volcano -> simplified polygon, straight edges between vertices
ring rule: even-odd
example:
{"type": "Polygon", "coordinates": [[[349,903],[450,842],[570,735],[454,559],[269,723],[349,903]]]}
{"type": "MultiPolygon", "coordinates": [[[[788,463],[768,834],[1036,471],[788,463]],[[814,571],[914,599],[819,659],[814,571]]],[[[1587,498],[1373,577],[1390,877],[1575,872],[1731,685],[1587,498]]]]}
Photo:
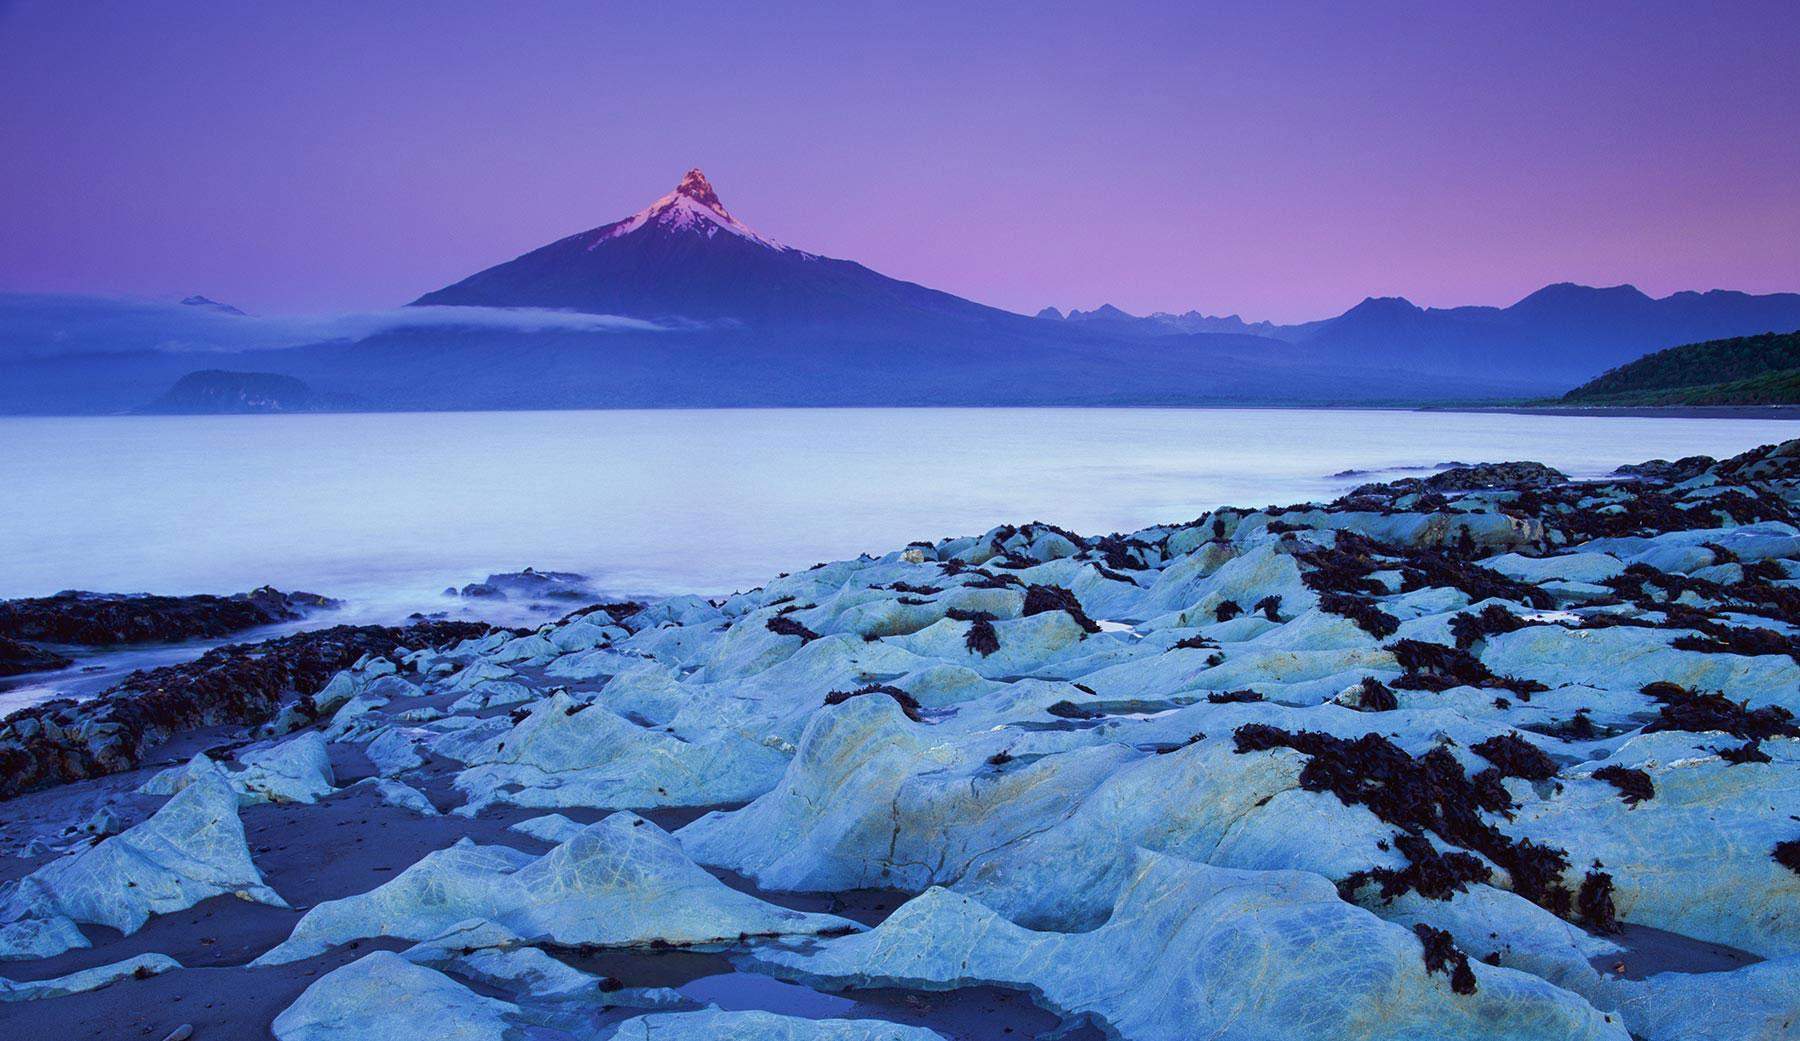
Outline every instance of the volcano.
{"type": "Polygon", "coordinates": [[[868,326],[909,326],[941,322],[1014,324],[1025,318],[913,283],[887,277],[855,262],[830,258],[788,246],[756,232],[728,211],[702,170],[692,168],[672,191],[632,216],[566,237],[419,298],[414,305],[537,307],[626,316],[668,323],[740,323],[762,329],[835,329],[851,335],[868,326]]]}

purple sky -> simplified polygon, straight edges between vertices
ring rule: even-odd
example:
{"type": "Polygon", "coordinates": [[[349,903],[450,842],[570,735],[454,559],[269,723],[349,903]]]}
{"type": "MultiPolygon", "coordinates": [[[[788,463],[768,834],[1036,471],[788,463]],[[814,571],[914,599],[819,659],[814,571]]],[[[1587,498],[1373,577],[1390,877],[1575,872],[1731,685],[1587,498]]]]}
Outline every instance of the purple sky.
{"type": "Polygon", "coordinates": [[[704,167],[730,209],[763,234],[1014,310],[1113,302],[1134,311],[1190,308],[1286,321],[1326,316],[1372,294],[1402,294],[1424,304],[1506,303],[1549,281],[1632,282],[1657,295],[1681,288],[1800,290],[1800,3],[1492,4],[1205,5],[1188,3],[1050,5],[706,3],[135,3],[0,0],[0,289],[213,296],[265,314],[389,306],[562,235],[627,215],[669,189],[689,165],[704,167]]]}

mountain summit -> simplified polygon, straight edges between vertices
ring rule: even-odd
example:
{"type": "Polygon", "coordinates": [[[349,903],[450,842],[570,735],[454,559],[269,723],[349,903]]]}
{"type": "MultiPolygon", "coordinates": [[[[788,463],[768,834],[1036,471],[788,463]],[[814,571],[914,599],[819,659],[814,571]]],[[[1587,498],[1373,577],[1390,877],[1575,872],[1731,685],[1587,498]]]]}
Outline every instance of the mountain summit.
{"type": "Polygon", "coordinates": [[[1024,320],[1017,316],[911,283],[892,279],[853,262],[828,258],[786,246],[755,231],[727,210],[704,172],[690,168],[673,190],[632,216],[571,235],[419,298],[416,305],[552,308],[620,315],[678,324],[731,322],[764,330],[827,327],[855,339],[875,327],[888,330],[942,322],[1024,320]]]}
{"type": "Polygon", "coordinates": [[[725,215],[725,211],[713,187],[702,171],[696,167],[689,170],[678,184],[674,194],[683,196],[725,215]]]}
{"type": "Polygon", "coordinates": [[[712,184],[698,167],[687,172],[674,190],[631,217],[595,230],[594,244],[636,233],[647,227],[665,233],[690,232],[710,237],[722,231],[776,250],[788,248],[757,233],[729,213],[720,200],[712,184]]]}

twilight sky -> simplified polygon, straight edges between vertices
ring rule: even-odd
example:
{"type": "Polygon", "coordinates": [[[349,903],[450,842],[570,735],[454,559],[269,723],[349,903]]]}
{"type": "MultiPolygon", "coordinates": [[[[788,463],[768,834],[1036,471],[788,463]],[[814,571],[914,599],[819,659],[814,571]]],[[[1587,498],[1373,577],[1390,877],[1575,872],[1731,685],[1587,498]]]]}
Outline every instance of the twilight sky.
{"type": "Polygon", "coordinates": [[[1287,321],[1329,316],[1369,295],[1402,294],[1422,304],[1507,303],[1548,281],[1632,282],[1657,295],[1684,288],[1800,289],[1800,3],[1197,4],[742,3],[149,3],[0,0],[0,290],[209,295],[264,314],[388,307],[559,236],[631,214],[699,164],[737,216],[770,237],[1014,310],[1115,303],[1133,311],[1196,309],[1287,321]]]}

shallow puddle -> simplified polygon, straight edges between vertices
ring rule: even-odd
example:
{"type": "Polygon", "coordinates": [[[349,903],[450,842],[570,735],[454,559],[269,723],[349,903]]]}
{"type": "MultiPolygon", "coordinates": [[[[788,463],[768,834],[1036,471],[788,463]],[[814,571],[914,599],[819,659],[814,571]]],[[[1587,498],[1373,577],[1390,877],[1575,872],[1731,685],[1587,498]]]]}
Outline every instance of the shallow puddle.
{"type": "Polygon", "coordinates": [[[733,955],[718,951],[620,949],[615,950],[555,952],[562,960],[589,973],[610,977],[628,988],[672,987],[698,1006],[714,1005],[729,1011],[758,1010],[804,1018],[869,1019],[926,1027],[953,1041],[1050,1041],[1102,1041],[1104,1035],[1089,1024],[1066,1026],[1059,1015],[1040,1008],[1022,991],[985,986],[926,992],[892,988],[854,988],[837,991],[822,990],[735,965],[733,955]]]}

